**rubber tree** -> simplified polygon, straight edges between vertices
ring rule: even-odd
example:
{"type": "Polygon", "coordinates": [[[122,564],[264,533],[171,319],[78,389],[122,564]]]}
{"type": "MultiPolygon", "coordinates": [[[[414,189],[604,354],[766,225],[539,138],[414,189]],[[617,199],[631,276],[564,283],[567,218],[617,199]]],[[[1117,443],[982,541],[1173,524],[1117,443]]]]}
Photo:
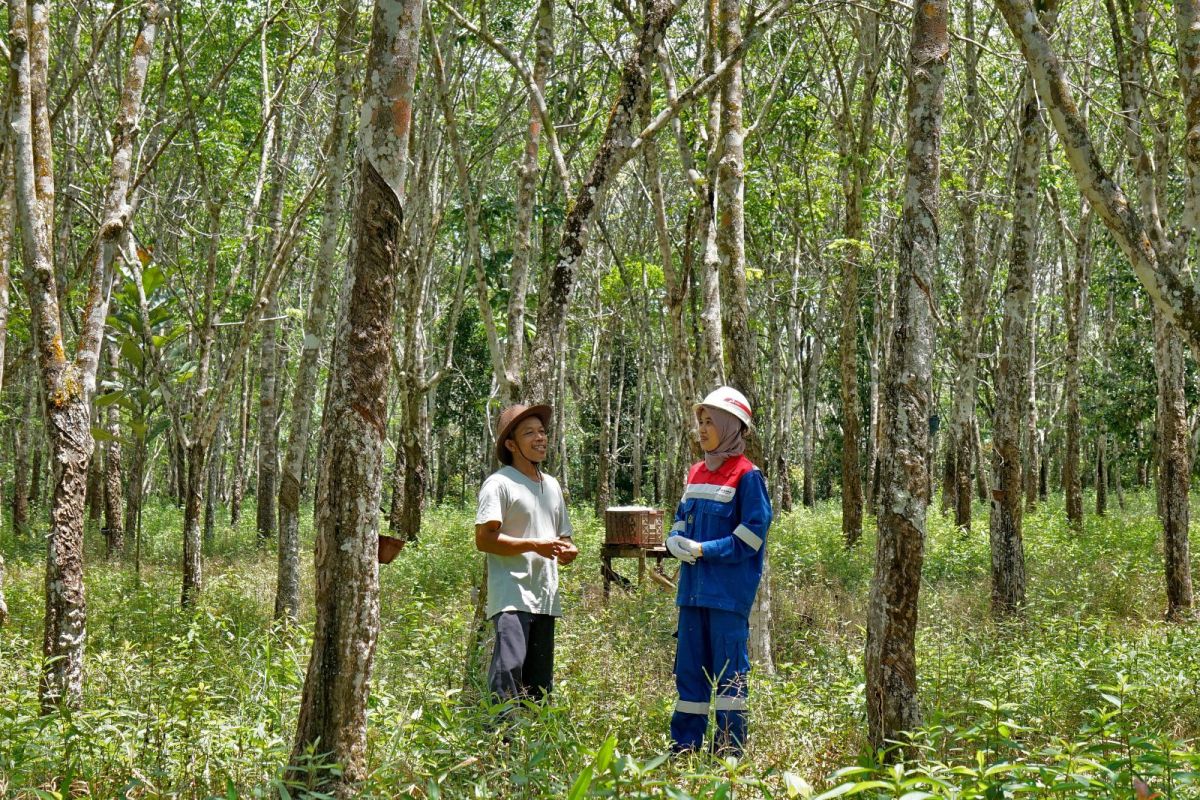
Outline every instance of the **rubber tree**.
{"type": "Polygon", "coordinates": [[[946,0],[928,0],[914,4],[908,75],[906,166],[900,236],[896,312],[892,333],[892,349],[884,383],[885,437],[889,444],[883,455],[875,564],[869,595],[865,657],[867,713],[871,746],[877,750],[920,725],[915,644],[918,603],[929,497],[927,465],[933,353],[933,290],[939,250],[938,199],[944,74],[949,54],[948,7],[946,0]]]}
{"type": "Polygon", "coordinates": [[[375,0],[359,129],[357,195],[352,206],[352,230],[345,284],[332,350],[328,398],[322,422],[321,451],[325,457],[319,473],[316,502],[316,619],[288,777],[340,797],[355,797],[355,784],[366,776],[366,705],[379,623],[378,533],[387,422],[387,391],[391,370],[397,278],[394,266],[399,250],[406,185],[414,87],[417,78],[422,0],[375,0]],[[307,762],[309,753],[323,754],[314,765],[307,762]]]}
{"type": "Polygon", "coordinates": [[[144,5],[121,90],[111,132],[111,157],[96,239],[89,250],[87,299],[73,358],[66,351],[53,244],[55,179],[48,95],[49,29],[50,6],[48,0],[9,0],[11,67],[13,75],[11,113],[17,208],[40,383],[54,465],[51,527],[47,540],[46,605],[43,644],[44,663],[38,693],[44,711],[60,704],[77,707],[82,701],[86,614],[83,578],[83,518],[87,474],[94,446],[90,417],[102,340],[117,257],[133,216],[129,200],[132,158],[142,112],[142,95],[163,7],[153,0],[144,5]]]}

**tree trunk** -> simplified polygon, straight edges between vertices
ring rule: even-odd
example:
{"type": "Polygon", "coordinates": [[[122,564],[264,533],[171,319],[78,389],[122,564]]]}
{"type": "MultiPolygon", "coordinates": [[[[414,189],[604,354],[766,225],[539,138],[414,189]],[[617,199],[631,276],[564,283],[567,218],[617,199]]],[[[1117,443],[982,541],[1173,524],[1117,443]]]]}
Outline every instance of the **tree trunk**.
{"type": "Polygon", "coordinates": [[[1080,529],[1084,521],[1081,470],[1081,413],[1079,400],[1081,388],[1080,367],[1081,346],[1086,329],[1087,295],[1091,256],[1091,211],[1085,207],[1081,218],[1073,267],[1068,259],[1064,258],[1064,315],[1067,338],[1066,346],[1064,383],[1065,439],[1063,474],[1066,514],[1068,522],[1073,528],[1080,529]]]}
{"type": "Polygon", "coordinates": [[[124,535],[126,539],[136,539],[138,531],[138,524],[144,500],[143,490],[145,465],[147,457],[145,439],[141,436],[135,436],[133,447],[132,460],[126,486],[126,498],[124,524],[124,535]]]}
{"type": "MultiPolygon", "coordinates": [[[[8,327],[9,305],[9,270],[12,232],[15,226],[14,208],[15,196],[12,165],[6,156],[0,156],[0,178],[6,185],[0,192],[0,391],[4,388],[5,347],[8,327]]],[[[0,555],[0,627],[7,623],[9,616],[3,589],[5,576],[3,555],[0,555]]],[[[6,145],[2,149],[7,153],[8,105],[5,101],[4,110],[0,112],[0,122],[4,123],[5,132],[0,139],[6,145]]],[[[0,472],[0,509],[4,506],[4,480],[0,472]]],[[[0,463],[0,471],[4,465],[0,463]]]]}
{"type": "Polygon", "coordinates": [[[972,422],[973,451],[972,456],[975,467],[975,474],[976,496],[982,502],[987,502],[990,495],[990,488],[988,484],[987,474],[988,470],[983,461],[983,450],[979,422],[976,417],[972,422]]]}
{"type": "Polygon", "coordinates": [[[1159,312],[1154,314],[1155,340],[1155,364],[1157,376],[1159,421],[1159,449],[1158,490],[1160,513],[1163,529],[1164,560],[1167,603],[1166,618],[1170,621],[1183,621],[1193,617],[1193,600],[1188,536],[1190,472],[1189,431],[1185,390],[1186,372],[1182,342],[1178,334],[1159,312]]]}
{"type": "Polygon", "coordinates": [[[204,495],[204,508],[202,542],[202,550],[210,552],[215,543],[216,508],[224,454],[224,420],[219,424],[207,458],[208,464],[204,495]]]}
{"type": "MultiPolygon", "coordinates": [[[[120,411],[117,403],[110,403],[105,409],[107,431],[111,438],[103,445],[105,450],[103,491],[104,501],[104,533],[107,544],[107,552],[109,556],[122,554],[125,548],[122,504],[123,482],[122,458],[120,436],[120,411]]],[[[110,344],[108,348],[109,369],[115,374],[119,361],[118,347],[110,344]]]]}
{"type": "Polygon", "coordinates": [[[388,517],[390,532],[404,538],[403,516],[404,482],[407,471],[405,461],[405,449],[403,445],[402,432],[398,432],[392,468],[390,505],[388,517]]]}
{"type": "MultiPolygon", "coordinates": [[[[257,428],[258,432],[255,499],[256,505],[256,530],[258,546],[262,547],[276,536],[277,511],[276,506],[277,491],[278,443],[276,380],[277,323],[272,320],[264,322],[260,347],[258,371],[259,377],[259,408],[257,428]]],[[[269,320],[277,314],[277,302],[273,298],[264,313],[269,320]]]]}
{"type": "MultiPolygon", "coordinates": [[[[689,275],[686,262],[681,270],[676,268],[667,218],[657,144],[651,141],[645,149],[648,188],[651,194],[660,259],[664,266],[665,304],[670,343],[669,372],[675,379],[674,385],[667,384],[668,394],[675,401],[665,407],[667,430],[675,433],[674,446],[670,452],[672,468],[665,491],[671,496],[681,496],[687,467],[694,460],[696,445],[692,432],[692,405],[698,398],[693,376],[692,354],[689,345],[689,336],[684,318],[685,303],[688,292],[689,275]]],[[[682,252],[685,257],[692,249],[685,247],[682,252]]]]}
{"type": "MultiPolygon", "coordinates": [[[[1141,208],[1151,223],[1146,223],[1124,192],[1113,180],[1101,164],[1084,121],[1067,82],[1061,63],[1051,47],[1047,34],[1038,23],[1027,0],[997,0],[997,5],[1022,51],[1039,94],[1046,105],[1081,192],[1096,211],[1131,264],[1135,275],[1154,303],[1195,347],[1200,345],[1200,294],[1192,284],[1190,275],[1181,274],[1159,250],[1162,245],[1161,233],[1157,227],[1157,208],[1141,208]]],[[[1185,81],[1184,87],[1190,94],[1184,105],[1191,106],[1196,101],[1197,87],[1185,81]]],[[[1194,11],[1194,4],[1187,3],[1177,11],[1181,18],[1194,11]]],[[[1181,44],[1187,47],[1191,39],[1181,36],[1181,44]]],[[[1191,157],[1200,160],[1200,153],[1191,157]]]]}
{"type": "Polygon", "coordinates": [[[592,224],[603,203],[607,189],[631,154],[632,123],[640,117],[642,107],[649,99],[651,69],[667,28],[677,9],[671,0],[649,0],[645,10],[643,26],[633,51],[622,72],[618,96],[588,173],[568,209],[554,263],[548,275],[548,291],[542,298],[538,313],[537,336],[531,356],[525,395],[532,398],[549,396],[553,391],[555,369],[562,357],[565,340],[567,315],[578,269],[582,260],[592,224]]]}
{"type": "Polygon", "coordinates": [[[186,478],[184,503],[183,558],[183,571],[181,595],[181,607],[187,609],[195,606],[203,587],[202,564],[202,515],[203,493],[206,482],[207,447],[201,442],[193,442],[185,452],[186,478]]]}
{"type": "Polygon", "coordinates": [[[312,418],[318,385],[319,358],[331,300],[338,255],[338,228],[343,208],[341,187],[344,183],[349,149],[349,130],[354,101],[353,79],[355,72],[350,60],[356,26],[357,6],[352,0],[342,0],[338,6],[334,47],[334,71],[335,95],[326,147],[325,168],[328,174],[319,240],[320,247],[304,329],[304,341],[293,394],[291,424],[279,490],[279,556],[275,616],[298,619],[300,599],[299,548],[299,522],[305,460],[312,432],[312,418]]]}
{"type": "Polygon", "coordinates": [[[1107,433],[1103,426],[1098,430],[1096,445],[1095,480],[1096,497],[1095,502],[1095,512],[1097,516],[1104,517],[1107,512],[1107,493],[1109,480],[1106,447],[1107,443],[1107,433]]]}
{"type": "Polygon", "coordinates": [[[806,352],[803,363],[803,441],[802,447],[803,475],[802,501],[804,506],[811,509],[815,506],[815,485],[814,466],[815,440],[817,424],[820,370],[824,354],[823,340],[818,336],[810,335],[805,348],[806,352]]]}
{"type": "Polygon", "coordinates": [[[598,447],[595,477],[595,510],[597,517],[603,518],[605,509],[611,504],[610,490],[612,423],[612,394],[611,390],[612,356],[612,338],[611,329],[607,324],[597,343],[599,350],[596,372],[596,395],[600,428],[598,432],[598,447]]]}
{"type": "Polygon", "coordinates": [[[239,524],[246,486],[246,470],[247,450],[249,439],[249,411],[253,382],[252,377],[249,373],[248,359],[244,359],[241,368],[241,391],[239,397],[237,418],[238,420],[233,477],[230,504],[230,524],[236,529],[239,524]]]}
{"type": "Polygon", "coordinates": [[[1028,414],[1031,311],[1038,228],[1039,161],[1042,147],[1042,130],[1037,97],[1027,79],[1016,161],[1012,241],[1008,275],[1005,288],[1001,346],[996,381],[996,402],[993,421],[993,482],[990,527],[992,575],[992,614],[1002,616],[1018,613],[1024,604],[1026,583],[1022,534],[1024,475],[1022,460],[1025,453],[1022,441],[1023,423],[1028,414]]]}
{"type": "Polygon", "coordinates": [[[11,497],[11,520],[14,533],[22,537],[30,533],[29,522],[29,487],[30,483],[29,466],[29,456],[33,407],[36,388],[31,382],[24,390],[24,398],[19,423],[12,432],[13,446],[13,485],[11,497]]]}
{"type": "MultiPolygon", "coordinates": [[[[102,519],[104,508],[103,463],[102,457],[103,448],[96,442],[92,456],[89,460],[89,467],[86,485],[85,504],[88,519],[93,525],[102,519]]],[[[95,418],[97,414],[94,408],[89,415],[89,418],[95,418]]]]}
{"type": "MultiPolygon", "coordinates": [[[[503,377],[501,403],[508,404],[523,396],[526,296],[528,291],[531,255],[531,235],[539,171],[539,158],[542,124],[536,98],[531,91],[527,106],[529,114],[524,153],[518,173],[511,267],[509,273],[509,295],[507,325],[508,334],[503,377]]],[[[535,37],[536,52],[532,78],[537,90],[544,95],[547,78],[554,61],[554,33],[553,0],[538,0],[535,37]]]]}
{"type": "MultiPolygon", "coordinates": [[[[962,530],[970,530],[972,518],[972,476],[977,464],[975,443],[976,401],[979,339],[990,276],[981,275],[979,253],[979,208],[983,175],[982,166],[976,166],[967,172],[966,189],[957,200],[960,216],[962,279],[960,324],[959,335],[954,352],[955,372],[951,418],[947,437],[954,449],[955,471],[954,501],[955,525],[962,530]]],[[[966,92],[965,105],[966,115],[963,139],[965,152],[975,152],[982,119],[978,74],[978,62],[983,48],[978,45],[973,4],[969,4],[964,11],[965,54],[964,65],[966,92]]],[[[988,159],[980,159],[979,165],[985,165],[988,159]]],[[[985,470],[978,469],[981,478],[985,470]]]]}
{"type": "Polygon", "coordinates": [[[331,363],[329,402],[322,425],[324,459],[316,499],[316,582],[317,616],[288,777],[344,798],[356,796],[355,784],[366,776],[366,704],[378,626],[378,513],[382,481],[396,281],[393,265],[399,249],[422,9],[420,0],[376,0],[361,120],[359,151],[361,162],[354,215],[345,306],[340,310],[331,363]],[[330,756],[323,763],[337,763],[341,769],[304,770],[303,758],[310,747],[330,756]]]}
{"type": "Polygon", "coordinates": [[[43,645],[44,663],[38,692],[44,712],[61,704],[76,708],[82,701],[86,609],[83,586],[83,512],[88,468],[94,444],[90,424],[90,410],[113,275],[112,264],[118,244],[132,213],[127,201],[133,146],[141,111],[141,96],[161,9],[154,1],[145,7],[127,70],[112,133],[112,158],[101,214],[101,223],[89,268],[88,300],[84,311],[74,359],[69,361],[64,351],[61,321],[64,310],[58,302],[52,239],[55,194],[52,139],[47,102],[49,46],[49,5],[41,0],[26,4],[9,0],[13,99],[11,121],[16,169],[16,192],[32,327],[55,469],[50,533],[47,538],[46,605],[43,645]]]}
{"type": "Polygon", "coordinates": [[[1037,403],[1037,383],[1036,379],[1037,337],[1038,324],[1037,319],[1036,278],[1031,281],[1030,313],[1027,319],[1027,330],[1026,339],[1029,345],[1028,353],[1026,385],[1027,393],[1024,418],[1025,429],[1023,462],[1026,467],[1023,476],[1024,480],[1025,512],[1033,512],[1036,508],[1042,451],[1038,428],[1039,414],[1037,403]]]}
{"type": "Polygon", "coordinates": [[[897,308],[885,385],[885,439],[889,444],[883,456],[881,492],[874,575],[870,587],[865,656],[867,712],[871,745],[876,751],[922,723],[917,694],[915,639],[926,520],[928,419],[930,408],[935,273],[938,261],[938,199],[943,75],[949,52],[947,3],[930,1],[915,8],[910,53],[907,162],[899,254],[900,278],[897,288],[897,308]]]}
{"type": "Polygon", "coordinates": [[[30,468],[28,498],[29,506],[35,509],[42,507],[43,481],[43,447],[45,435],[45,429],[40,427],[31,436],[31,443],[30,447],[32,452],[30,468]]]}

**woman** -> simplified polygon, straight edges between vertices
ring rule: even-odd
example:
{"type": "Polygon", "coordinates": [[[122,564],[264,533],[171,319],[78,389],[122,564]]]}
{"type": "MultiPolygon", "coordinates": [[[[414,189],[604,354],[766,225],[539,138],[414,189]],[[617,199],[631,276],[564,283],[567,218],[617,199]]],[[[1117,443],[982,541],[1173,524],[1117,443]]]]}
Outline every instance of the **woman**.
{"type": "Polygon", "coordinates": [[[765,540],[772,515],[765,479],[759,469],[743,455],[753,413],[745,397],[735,389],[720,386],[695,407],[704,459],[693,465],[666,544],[669,551],[682,562],[676,603],[679,608],[675,673],[679,698],[671,722],[672,752],[699,750],[704,742],[712,692],[715,685],[716,733],[713,750],[721,755],[742,756],[746,732],[749,617],[763,569],[765,540]]]}

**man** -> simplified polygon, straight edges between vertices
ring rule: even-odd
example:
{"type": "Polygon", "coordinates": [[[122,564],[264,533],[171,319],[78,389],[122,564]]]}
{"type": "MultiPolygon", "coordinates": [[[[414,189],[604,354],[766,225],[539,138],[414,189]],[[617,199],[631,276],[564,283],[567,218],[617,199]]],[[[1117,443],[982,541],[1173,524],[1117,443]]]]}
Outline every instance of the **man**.
{"type": "Polygon", "coordinates": [[[558,587],[558,564],[570,564],[578,554],[559,482],[541,472],[540,465],[549,452],[547,430],[553,413],[549,405],[516,405],[503,409],[498,423],[495,453],[503,466],[486,479],[480,490],[475,532],[476,548],[487,554],[488,576],[486,616],[495,623],[496,641],[488,676],[489,688],[498,703],[528,697],[540,700],[550,694],[552,685],[555,618],[562,615],[558,587]]]}

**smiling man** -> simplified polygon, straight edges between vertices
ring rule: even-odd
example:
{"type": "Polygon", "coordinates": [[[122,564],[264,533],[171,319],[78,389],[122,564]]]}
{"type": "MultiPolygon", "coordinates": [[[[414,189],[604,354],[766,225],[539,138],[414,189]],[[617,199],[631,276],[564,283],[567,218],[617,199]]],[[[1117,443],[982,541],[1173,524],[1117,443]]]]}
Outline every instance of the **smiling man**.
{"type": "Polygon", "coordinates": [[[555,619],[562,614],[558,588],[558,564],[570,564],[578,554],[561,488],[556,480],[539,469],[549,450],[548,429],[553,411],[548,405],[516,405],[503,409],[497,426],[496,455],[503,466],[487,478],[480,489],[475,532],[476,548],[488,555],[487,617],[495,624],[496,641],[488,676],[490,691],[499,703],[521,698],[544,699],[552,690],[555,619]]]}

